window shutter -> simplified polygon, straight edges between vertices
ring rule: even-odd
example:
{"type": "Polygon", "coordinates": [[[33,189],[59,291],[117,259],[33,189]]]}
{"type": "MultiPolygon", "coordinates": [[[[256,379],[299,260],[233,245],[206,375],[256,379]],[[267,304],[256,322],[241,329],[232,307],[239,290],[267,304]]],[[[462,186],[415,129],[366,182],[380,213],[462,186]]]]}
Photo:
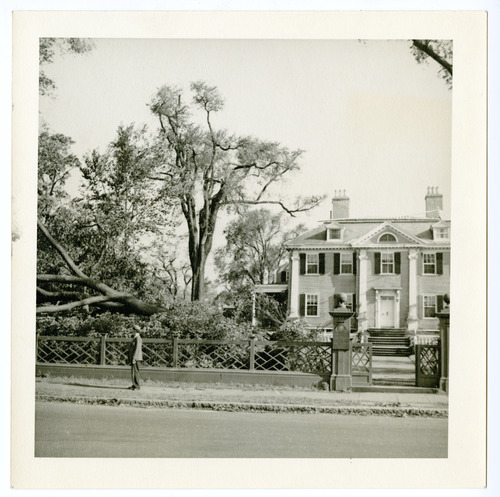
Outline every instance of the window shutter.
{"type": "Polygon", "coordinates": [[[325,273],[325,253],[320,253],[319,256],[319,273],[320,275],[324,275],[325,273]]]}
{"type": "Polygon", "coordinates": [[[440,275],[444,274],[443,273],[443,253],[436,253],[436,273],[440,275]]]}
{"type": "Polygon", "coordinates": [[[418,315],[419,319],[423,319],[424,315],[424,305],[423,301],[424,299],[422,295],[421,294],[418,298],[418,315]]]}
{"type": "Polygon", "coordinates": [[[353,252],[352,257],[352,262],[353,274],[356,274],[357,272],[357,256],[356,252],[353,252]]]}
{"type": "Polygon", "coordinates": [[[401,272],[401,254],[400,252],[396,252],[394,255],[395,267],[395,274],[400,274],[401,272]]]}
{"type": "Polygon", "coordinates": [[[305,294],[300,294],[299,297],[299,315],[303,317],[304,315],[305,317],[305,294]]]}
{"type": "Polygon", "coordinates": [[[444,296],[442,295],[437,295],[437,312],[441,312],[443,309],[443,305],[444,299],[443,301],[444,296]]]}
{"type": "Polygon", "coordinates": [[[334,253],[334,273],[335,275],[340,274],[340,253],[334,253]]]}
{"type": "Polygon", "coordinates": [[[374,254],[375,258],[374,273],[376,274],[380,274],[381,270],[381,256],[380,252],[375,252],[374,254]]]}
{"type": "Polygon", "coordinates": [[[353,293],[352,298],[352,311],[355,312],[356,310],[356,295],[357,294],[353,293]]]}
{"type": "Polygon", "coordinates": [[[301,253],[300,256],[300,274],[303,275],[306,273],[306,254],[301,253]]]}

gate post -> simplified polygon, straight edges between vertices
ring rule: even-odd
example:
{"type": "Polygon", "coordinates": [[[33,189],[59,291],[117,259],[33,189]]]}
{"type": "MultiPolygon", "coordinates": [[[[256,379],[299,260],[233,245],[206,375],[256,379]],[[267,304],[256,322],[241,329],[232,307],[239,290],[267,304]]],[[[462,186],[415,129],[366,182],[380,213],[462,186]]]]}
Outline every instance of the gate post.
{"type": "Polygon", "coordinates": [[[339,306],[329,313],[333,319],[332,354],[332,368],[330,380],[330,390],[341,391],[350,391],[352,387],[351,360],[350,341],[350,318],[355,314],[346,307],[345,300],[341,293],[339,306]]]}
{"type": "Polygon", "coordinates": [[[450,312],[450,299],[447,293],[444,297],[444,306],[442,310],[435,315],[439,318],[440,326],[440,367],[441,373],[439,383],[439,388],[445,392],[448,392],[449,386],[449,374],[448,370],[449,366],[449,334],[450,312]]]}

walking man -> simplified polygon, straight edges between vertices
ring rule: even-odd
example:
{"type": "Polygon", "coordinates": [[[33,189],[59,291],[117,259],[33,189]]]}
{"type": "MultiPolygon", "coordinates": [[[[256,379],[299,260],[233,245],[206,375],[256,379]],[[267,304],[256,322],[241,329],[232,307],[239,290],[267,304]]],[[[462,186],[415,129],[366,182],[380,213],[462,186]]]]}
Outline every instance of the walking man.
{"type": "Polygon", "coordinates": [[[140,390],[140,383],[139,362],[143,360],[142,353],[142,339],[140,335],[141,330],[138,325],[134,325],[135,334],[131,343],[129,351],[129,362],[131,366],[131,371],[132,385],[128,388],[132,390],[140,390]]]}

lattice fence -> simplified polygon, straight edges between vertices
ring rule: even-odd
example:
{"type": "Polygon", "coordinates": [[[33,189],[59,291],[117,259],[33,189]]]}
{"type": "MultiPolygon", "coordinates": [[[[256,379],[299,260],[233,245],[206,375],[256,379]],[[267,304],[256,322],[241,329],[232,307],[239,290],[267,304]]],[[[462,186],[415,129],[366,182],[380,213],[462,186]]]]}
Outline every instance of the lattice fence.
{"type": "Polygon", "coordinates": [[[255,370],[280,371],[291,371],[313,373],[329,373],[331,370],[331,344],[322,342],[297,342],[293,343],[279,342],[265,342],[257,341],[255,345],[255,370]]]}
{"type": "MultiPolygon", "coordinates": [[[[212,341],[177,339],[143,339],[143,367],[184,368],[206,368],[236,370],[287,371],[321,374],[331,374],[333,359],[331,342],[282,342],[251,340],[230,341],[226,340],[212,341]]],[[[108,338],[104,336],[100,338],[55,337],[37,337],[37,359],[38,363],[121,365],[128,365],[128,355],[131,339],[117,338],[108,338]]],[[[371,374],[371,344],[352,344],[352,357],[353,374],[371,374]]]]}
{"type": "Polygon", "coordinates": [[[250,358],[249,349],[249,341],[212,341],[190,340],[178,340],[177,359],[177,367],[184,368],[204,368],[227,369],[249,369],[250,358]]]}
{"type": "Polygon", "coordinates": [[[99,364],[100,360],[100,340],[91,338],[73,338],[69,341],[66,337],[38,337],[37,344],[37,362],[44,363],[81,364],[99,364]]]}
{"type": "Polygon", "coordinates": [[[351,367],[353,376],[364,377],[367,384],[372,385],[372,343],[353,343],[351,346],[351,367]]]}

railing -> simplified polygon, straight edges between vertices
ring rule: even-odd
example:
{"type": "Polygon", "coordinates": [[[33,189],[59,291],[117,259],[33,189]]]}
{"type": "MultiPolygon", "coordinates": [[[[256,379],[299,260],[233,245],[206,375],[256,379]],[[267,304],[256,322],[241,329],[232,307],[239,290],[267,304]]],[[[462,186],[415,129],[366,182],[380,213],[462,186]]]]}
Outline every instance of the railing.
{"type": "MultiPolygon", "coordinates": [[[[253,338],[249,340],[203,340],[181,339],[176,337],[172,339],[143,339],[143,367],[183,368],[202,368],[259,371],[289,371],[320,374],[331,374],[334,356],[331,342],[285,342],[258,340],[253,338]]],[[[105,335],[99,338],[67,337],[37,336],[37,362],[43,364],[124,365],[128,363],[128,350],[132,339],[110,338],[105,335]]],[[[369,375],[371,384],[371,369],[372,343],[351,343],[351,354],[354,374],[369,375]]]]}

